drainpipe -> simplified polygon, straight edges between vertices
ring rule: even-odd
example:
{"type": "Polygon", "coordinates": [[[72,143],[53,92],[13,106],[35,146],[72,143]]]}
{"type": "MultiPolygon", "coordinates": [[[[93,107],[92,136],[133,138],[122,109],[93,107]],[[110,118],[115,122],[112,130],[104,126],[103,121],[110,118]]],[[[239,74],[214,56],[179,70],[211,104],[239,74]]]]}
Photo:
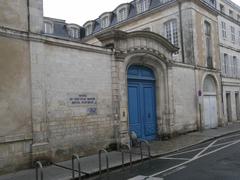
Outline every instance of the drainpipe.
{"type": "Polygon", "coordinates": [[[28,20],[28,33],[30,33],[30,0],[27,0],[27,8],[28,12],[27,16],[28,20]]]}
{"type": "Polygon", "coordinates": [[[181,47],[182,60],[184,64],[185,63],[185,59],[184,48],[183,33],[183,29],[182,18],[182,9],[181,11],[182,4],[180,0],[178,2],[179,13],[179,17],[180,29],[180,33],[181,45],[182,49],[181,47]]]}

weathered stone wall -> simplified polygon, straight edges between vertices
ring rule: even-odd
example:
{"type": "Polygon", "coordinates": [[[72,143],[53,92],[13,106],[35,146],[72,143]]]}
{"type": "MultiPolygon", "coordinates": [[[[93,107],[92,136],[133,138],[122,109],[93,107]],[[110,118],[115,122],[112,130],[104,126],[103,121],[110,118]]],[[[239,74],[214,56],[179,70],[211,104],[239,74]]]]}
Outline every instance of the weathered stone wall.
{"type": "Polygon", "coordinates": [[[173,67],[173,75],[172,80],[173,88],[174,110],[174,120],[171,125],[172,126],[172,132],[175,133],[181,133],[190,131],[197,130],[197,100],[196,79],[195,72],[193,68],[194,67],[187,67],[175,66],[177,67],[173,67]]]}
{"type": "Polygon", "coordinates": [[[232,119],[230,121],[234,122],[235,121],[239,120],[239,115],[237,114],[240,110],[239,108],[237,111],[237,100],[236,93],[238,93],[238,101],[240,101],[240,82],[238,79],[232,80],[234,79],[227,78],[223,78],[223,106],[224,122],[227,123],[229,122],[227,112],[227,101],[226,94],[230,92],[231,104],[229,108],[231,108],[231,115],[232,119]]]}
{"type": "Polygon", "coordinates": [[[25,31],[28,29],[28,13],[27,0],[0,0],[0,25],[6,27],[15,29],[25,31]]]}
{"type": "Polygon", "coordinates": [[[83,45],[74,43],[74,47],[62,47],[48,44],[36,43],[32,43],[32,48],[31,52],[32,56],[31,62],[32,68],[32,87],[34,134],[34,143],[45,142],[49,143],[52,158],[58,160],[69,158],[73,152],[78,152],[82,154],[94,152],[96,149],[104,147],[113,142],[114,136],[112,117],[111,64],[111,56],[109,51],[99,48],[92,48],[91,52],[81,49],[83,45]],[[96,98],[96,104],[70,104],[70,98],[78,98],[80,94],[96,98]],[[97,52],[97,50],[102,52],[97,52]]]}
{"type": "Polygon", "coordinates": [[[0,53],[1,51],[0,65],[0,125],[0,173],[6,170],[14,170],[14,168],[21,165],[23,167],[30,162],[30,151],[32,135],[31,110],[31,100],[30,96],[31,92],[30,87],[30,72],[29,51],[29,47],[28,42],[21,40],[10,38],[0,37],[0,53]]]}

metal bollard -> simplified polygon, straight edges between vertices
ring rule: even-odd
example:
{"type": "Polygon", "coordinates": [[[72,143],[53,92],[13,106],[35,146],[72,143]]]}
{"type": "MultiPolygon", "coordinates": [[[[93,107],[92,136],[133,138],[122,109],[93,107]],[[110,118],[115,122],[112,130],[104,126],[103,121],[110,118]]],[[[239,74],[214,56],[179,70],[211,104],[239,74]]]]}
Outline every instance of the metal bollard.
{"type": "Polygon", "coordinates": [[[132,152],[130,146],[127,144],[122,144],[121,146],[122,160],[122,167],[124,168],[125,159],[124,161],[125,157],[124,159],[124,149],[123,151],[122,147],[127,147],[129,153],[130,163],[131,168],[132,166],[132,152]]]}
{"type": "Polygon", "coordinates": [[[39,171],[39,167],[40,169],[40,180],[43,180],[43,167],[41,162],[39,161],[38,160],[35,164],[36,176],[36,180],[38,180],[39,176],[38,171],[39,173],[38,169],[39,171]]]}
{"type": "Polygon", "coordinates": [[[107,175],[107,176],[109,180],[109,157],[108,153],[105,149],[101,149],[100,151],[99,149],[99,174],[101,178],[102,172],[102,165],[101,158],[102,152],[104,152],[106,160],[107,175]]]}
{"type": "Polygon", "coordinates": [[[142,144],[146,144],[148,151],[148,158],[151,159],[150,145],[148,141],[141,139],[140,140],[140,151],[141,157],[141,161],[143,161],[143,155],[142,148],[142,144]]]}
{"type": "Polygon", "coordinates": [[[78,168],[79,178],[77,179],[81,180],[82,179],[81,174],[81,170],[80,159],[78,155],[77,154],[73,154],[72,157],[72,178],[75,179],[75,165],[74,160],[77,160],[78,164],[78,168]]]}

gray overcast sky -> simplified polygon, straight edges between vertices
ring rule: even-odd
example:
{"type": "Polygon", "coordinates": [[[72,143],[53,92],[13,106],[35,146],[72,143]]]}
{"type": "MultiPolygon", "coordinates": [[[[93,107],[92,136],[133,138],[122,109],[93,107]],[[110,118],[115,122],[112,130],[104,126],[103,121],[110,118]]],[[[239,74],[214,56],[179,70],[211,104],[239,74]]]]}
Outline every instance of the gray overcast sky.
{"type": "MultiPolygon", "coordinates": [[[[117,6],[123,3],[130,2],[133,0],[43,0],[44,4],[44,16],[67,20],[66,21],[69,23],[75,23],[81,25],[83,25],[86,21],[95,19],[104,12],[110,11],[114,10],[117,6]]],[[[231,0],[234,2],[240,6],[240,0],[231,0]]]]}

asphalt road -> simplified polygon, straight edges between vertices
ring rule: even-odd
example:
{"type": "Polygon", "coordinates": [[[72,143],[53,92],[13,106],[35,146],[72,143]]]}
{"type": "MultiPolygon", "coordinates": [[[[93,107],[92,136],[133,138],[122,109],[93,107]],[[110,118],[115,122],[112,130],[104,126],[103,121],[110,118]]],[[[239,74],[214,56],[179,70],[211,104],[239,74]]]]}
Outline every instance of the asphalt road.
{"type": "Polygon", "coordinates": [[[167,180],[240,180],[240,132],[235,134],[229,135],[224,137],[209,141],[205,143],[199,144],[189,148],[184,149],[180,151],[169,154],[165,156],[156,158],[149,161],[145,161],[142,163],[136,164],[131,168],[128,167],[123,170],[118,170],[111,172],[109,177],[105,174],[100,177],[96,177],[93,179],[104,180],[129,180],[127,179],[136,180],[141,180],[145,179],[154,180],[162,179],[167,180]]]}

